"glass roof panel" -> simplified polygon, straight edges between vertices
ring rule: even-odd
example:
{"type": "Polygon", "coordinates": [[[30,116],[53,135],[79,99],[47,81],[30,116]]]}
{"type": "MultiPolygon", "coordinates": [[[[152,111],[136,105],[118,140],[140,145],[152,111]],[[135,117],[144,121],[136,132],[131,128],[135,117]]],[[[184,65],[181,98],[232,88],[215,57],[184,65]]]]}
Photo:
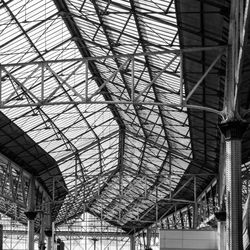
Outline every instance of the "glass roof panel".
{"type": "MultiPolygon", "coordinates": [[[[82,104],[75,107],[73,101],[81,101],[80,96],[85,94],[86,82],[84,85],[86,70],[86,64],[78,61],[68,61],[68,59],[81,58],[81,55],[66,26],[53,1],[46,0],[41,2],[29,1],[24,6],[22,1],[10,3],[1,9],[2,22],[7,25],[1,31],[1,56],[0,61],[6,64],[23,62],[27,64],[21,66],[7,65],[5,75],[9,74],[2,83],[3,97],[10,106],[15,104],[16,108],[3,110],[6,114],[41,146],[55,158],[58,162],[85,147],[87,142],[95,145],[88,158],[95,153],[94,148],[99,152],[103,151],[100,155],[102,161],[103,169],[113,169],[109,162],[114,150],[116,156],[113,162],[114,166],[117,160],[117,150],[111,148],[117,146],[117,141],[112,147],[112,138],[107,142],[96,143],[96,140],[104,138],[117,131],[117,123],[110,111],[105,104],[97,105],[82,104]],[[21,106],[38,103],[42,99],[58,103],[56,106],[30,107],[25,108],[21,106]],[[54,60],[45,64],[32,64],[33,60],[39,61],[54,60]],[[59,105],[64,102],[73,102],[68,105],[59,105]],[[15,15],[16,19],[13,20],[11,15],[15,15]]],[[[98,85],[92,80],[88,80],[88,94],[90,95],[96,91],[98,85]]],[[[59,166],[66,175],[71,166],[68,160],[59,166]]],[[[102,33],[98,33],[98,39],[102,38],[102,33]]],[[[105,100],[99,95],[98,100],[105,100]]],[[[88,169],[93,172],[94,166],[88,169]]],[[[91,23],[90,30],[94,30],[91,23]]],[[[91,79],[91,72],[87,72],[91,79]]],[[[96,169],[101,168],[98,163],[96,169]]],[[[88,22],[84,22],[84,28],[88,22]]],[[[66,183],[70,183],[66,178],[66,183]]]]}
{"type": "MultiPolygon", "coordinates": [[[[157,184],[158,177],[175,172],[183,173],[188,166],[191,148],[186,108],[180,109],[180,57],[166,50],[179,48],[175,14],[174,1],[146,0],[85,1],[77,0],[54,1],[48,0],[38,1],[9,1],[0,8],[1,22],[0,63],[5,65],[1,69],[2,77],[1,81],[2,101],[6,106],[3,112],[56,160],[63,174],[69,191],[56,222],[61,222],[79,212],[84,212],[85,208],[100,214],[109,219],[119,219],[118,224],[122,225],[133,219],[138,219],[139,214],[144,212],[154,204],[158,194],[162,198],[167,197],[170,190],[166,190],[157,184]],[[62,6],[58,12],[58,5],[62,6]]],[[[182,176],[172,183],[172,191],[182,176]]]]}

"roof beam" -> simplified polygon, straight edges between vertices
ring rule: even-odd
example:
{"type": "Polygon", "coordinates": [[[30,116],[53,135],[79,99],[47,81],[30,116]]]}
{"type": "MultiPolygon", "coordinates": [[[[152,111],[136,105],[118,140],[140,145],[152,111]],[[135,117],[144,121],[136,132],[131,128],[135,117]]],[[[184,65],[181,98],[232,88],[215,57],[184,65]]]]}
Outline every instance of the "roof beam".
{"type": "MultiPolygon", "coordinates": [[[[136,10],[133,0],[130,0],[130,3],[131,7],[134,17],[136,24],[137,30],[142,47],[144,53],[148,52],[147,51],[146,42],[145,44],[144,38],[142,34],[141,29],[138,18],[139,17],[135,14],[136,10]]],[[[158,106],[159,112],[163,126],[163,128],[169,148],[173,147],[171,145],[171,144],[168,139],[169,139],[169,134],[166,128],[167,127],[166,124],[164,117],[162,113],[162,109],[161,106],[158,106]]],[[[154,80],[150,65],[149,57],[146,54],[145,59],[146,65],[148,69],[150,78],[150,81],[153,82],[154,80]]],[[[155,101],[159,103],[158,98],[154,84],[151,84],[154,92],[155,97],[155,101]]],[[[169,66],[168,63],[167,66],[169,66]]]]}
{"type": "MultiPolygon", "coordinates": [[[[90,52],[89,52],[79,29],[77,25],[72,17],[65,1],[63,0],[53,0],[53,1],[58,9],[62,16],[62,18],[74,40],[83,58],[90,57],[92,57],[91,56],[90,52]]],[[[96,76],[95,80],[98,86],[102,86],[103,82],[103,80],[99,71],[94,62],[89,62],[88,65],[90,71],[93,76],[96,76]]],[[[116,109],[112,109],[111,112],[113,113],[114,117],[117,117],[118,124],[121,128],[125,127],[121,117],[119,113],[116,109]]],[[[104,87],[105,92],[104,97],[106,101],[111,101],[112,97],[108,91],[107,88],[104,87]]]]}
{"type": "MultiPolygon", "coordinates": [[[[105,21],[100,14],[100,12],[98,4],[97,5],[96,1],[94,1],[92,2],[94,6],[104,33],[109,45],[109,48],[113,55],[115,55],[117,54],[112,44],[112,41],[108,34],[107,30],[105,24],[104,26],[105,21]]],[[[122,82],[123,82],[125,86],[124,90],[125,88],[132,99],[133,98],[131,94],[132,93],[131,89],[129,89],[128,85],[123,73],[119,70],[120,76],[121,74],[122,82]]],[[[143,126],[142,122],[140,118],[140,115],[134,104],[132,104],[134,108],[136,116],[137,116],[140,124],[142,128],[144,134],[146,137],[146,133],[143,126]]],[[[117,66],[117,68],[120,69],[121,65],[119,62],[117,57],[114,57],[115,62],[117,66]]],[[[125,28],[131,16],[132,15],[130,15],[125,26],[123,27],[125,28]]],[[[106,11],[108,7],[111,2],[106,6],[106,11]]],[[[116,44],[119,40],[119,37],[116,42],[116,44]]],[[[123,34],[121,32],[121,34],[120,36],[123,34]]]]}

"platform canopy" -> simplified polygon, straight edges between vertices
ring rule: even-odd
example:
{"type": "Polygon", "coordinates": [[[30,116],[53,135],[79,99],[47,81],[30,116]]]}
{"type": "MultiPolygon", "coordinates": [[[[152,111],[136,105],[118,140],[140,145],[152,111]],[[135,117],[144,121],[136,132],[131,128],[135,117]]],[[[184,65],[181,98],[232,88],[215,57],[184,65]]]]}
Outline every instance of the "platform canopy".
{"type": "MultiPolygon", "coordinates": [[[[58,225],[78,217],[84,212],[88,212],[128,232],[133,232],[145,228],[177,210],[189,205],[218,177],[221,149],[221,136],[218,125],[223,118],[225,83],[227,71],[227,55],[230,14],[230,1],[202,0],[83,0],[2,0],[0,4],[0,75],[0,125],[4,116],[23,133],[23,137],[13,136],[10,125],[0,127],[0,134],[6,131],[10,143],[17,141],[14,160],[24,157],[22,152],[17,148],[23,148],[27,138],[35,143],[27,148],[28,152],[39,146],[54,163],[47,167],[50,177],[59,182],[62,174],[64,189],[67,193],[55,220],[58,225]],[[59,172],[53,174],[54,165],[59,167],[59,172]],[[188,181],[195,176],[195,181],[188,181]]],[[[249,104],[249,84],[243,84],[239,91],[242,114],[247,120],[249,104]]],[[[243,162],[248,162],[248,145],[247,136],[244,140],[243,162]]],[[[247,82],[249,75],[246,67],[241,82],[247,82]]]]}

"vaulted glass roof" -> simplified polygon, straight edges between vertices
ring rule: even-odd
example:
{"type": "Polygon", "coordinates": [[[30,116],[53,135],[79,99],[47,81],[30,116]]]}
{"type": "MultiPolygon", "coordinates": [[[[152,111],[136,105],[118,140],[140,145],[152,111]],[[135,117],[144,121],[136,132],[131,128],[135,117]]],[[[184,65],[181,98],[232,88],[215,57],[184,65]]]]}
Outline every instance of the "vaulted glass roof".
{"type": "MultiPolygon", "coordinates": [[[[18,126],[56,161],[64,178],[68,192],[56,220],[58,224],[81,215],[85,210],[128,231],[127,226],[131,221],[139,220],[148,209],[155,206],[157,200],[168,199],[175,190],[193,158],[188,112],[181,99],[184,94],[180,46],[175,7],[175,1],[147,0],[115,0],[111,1],[49,0],[2,0],[0,6],[0,34],[1,38],[0,45],[1,80],[0,85],[1,111],[18,126]]],[[[142,228],[146,225],[141,221],[136,227],[142,228]]],[[[155,221],[155,216],[151,217],[148,221],[155,221]]]]}

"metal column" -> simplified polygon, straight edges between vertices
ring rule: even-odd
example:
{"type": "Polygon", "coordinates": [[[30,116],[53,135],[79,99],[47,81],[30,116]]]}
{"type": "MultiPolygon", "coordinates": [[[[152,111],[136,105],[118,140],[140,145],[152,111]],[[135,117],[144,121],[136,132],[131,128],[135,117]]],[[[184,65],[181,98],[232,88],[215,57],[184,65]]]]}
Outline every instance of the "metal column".
{"type": "MultiPolygon", "coordinates": [[[[243,9],[249,6],[244,4],[245,0],[231,0],[230,12],[227,59],[224,105],[224,121],[221,123],[220,128],[225,138],[225,165],[226,179],[225,186],[226,184],[225,192],[226,214],[226,228],[225,232],[226,242],[226,250],[243,250],[242,237],[242,194],[241,171],[241,138],[247,126],[245,122],[242,121],[240,117],[238,97],[238,91],[240,83],[241,68],[243,55],[242,57],[244,41],[244,37],[247,26],[244,25],[245,20],[248,9],[243,9]]],[[[223,194],[223,187],[220,191],[221,199],[223,194]]]]}
{"type": "Polygon", "coordinates": [[[51,227],[46,229],[45,228],[44,234],[45,232],[45,236],[47,237],[47,250],[51,250],[52,248],[52,228],[51,227]]]}
{"type": "Polygon", "coordinates": [[[40,250],[44,250],[45,248],[45,224],[44,219],[44,215],[42,212],[41,217],[41,221],[39,240],[39,248],[40,250]]]}
{"type": "Polygon", "coordinates": [[[47,250],[51,250],[52,248],[52,244],[51,241],[52,243],[52,238],[50,237],[48,237],[47,240],[47,250]]]}
{"type": "Polygon", "coordinates": [[[247,124],[240,120],[234,120],[225,122],[220,125],[221,132],[222,132],[225,138],[226,150],[225,161],[226,159],[226,215],[227,215],[226,219],[227,249],[230,250],[243,250],[242,239],[242,194],[241,171],[241,139],[244,132],[246,128],[247,124]]]}
{"type": "Polygon", "coordinates": [[[226,225],[225,221],[222,221],[218,222],[218,250],[223,250],[227,249],[225,248],[226,246],[226,242],[225,227],[225,223],[226,225]]]}
{"type": "MultiPolygon", "coordinates": [[[[94,250],[98,249],[96,247],[96,242],[99,240],[96,238],[91,239],[93,240],[94,248],[94,250]]],[[[116,240],[117,242],[117,239],[116,240]]]]}
{"type": "Polygon", "coordinates": [[[55,246],[55,223],[53,220],[52,225],[52,250],[54,250],[55,246]]]}
{"type": "Polygon", "coordinates": [[[28,219],[28,250],[34,250],[34,219],[28,219]]]}
{"type": "Polygon", "coordinates": [[[135,239],[134,235],[130,235],[130,250],[135,250],[135,239]]]}
{"type": "Polygon", "coordinates": [[[35,180],[33,176],[30,183],[29,192],[28,209],[29,210],[25,212],[25,214],[28,219],[28,250],[34,250],[34,239],[35,225],[34,221],[37,214],[37,213],[35,210],[35,180]]]}
{"type": "Polygon", "coordinates": [[[196,229],[198,225],[198,211],[197,196],[197,190],[196,181],[196,177],[194,175],[194,198],[193,213],[193,229],[196,229]]]}
{"type": "Polygon", "coordinates": [[[0,224],[0,250],[3,250],[3,225],[0,224]]]}
{"type": "Polygon", "coordinates": [[[51,250],[52,248],[52,227],[51,210],[51,205],[49,201],[50,200],[47,200],[46,213],[44,217],[45,221],[45,235],[47,238],[47,250],[51,250]]]}
{"type": "Polygon", "coordinates": [[[151,250],[151,229],[149,228],[147,228],[146,235],[146,250],[151,250]]]}

